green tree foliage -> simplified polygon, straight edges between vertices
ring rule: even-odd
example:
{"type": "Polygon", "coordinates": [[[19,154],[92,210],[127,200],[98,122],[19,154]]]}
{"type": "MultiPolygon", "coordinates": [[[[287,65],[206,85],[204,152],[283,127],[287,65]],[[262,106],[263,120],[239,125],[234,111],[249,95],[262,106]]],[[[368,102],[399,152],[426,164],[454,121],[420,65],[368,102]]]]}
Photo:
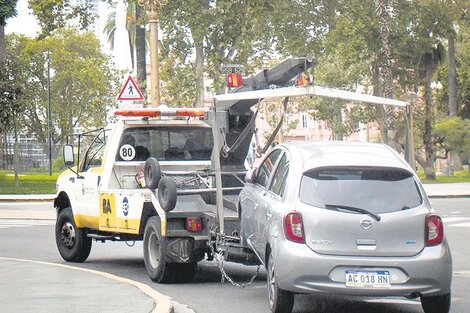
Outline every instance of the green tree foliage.
{"type": "Polygon", "coordinates": [[[463,159],[469,160],[470,156],[470,120],[457,117],[450,117],[434,125],[435,139],[435,145],[443,150],[446,157],[449,152],[456,152],[463,159]]]}
{"type": "Polygon", "coordinates": [[[64,0],[29,0],[29,5],[37,19],[41,30],[39,37],[43,38],[52,34],[54,30],[68,26],[70,26],[69,22],[72,20],[76,21],[78,26],[82,30],[88,29],[96,17],[88,9],[88,1],[75,5],[71,5],[70,1],[64,0]]]}
{"type": "Polygon", "coordinates": [[[50,36],[42,40],[33,39],[12,35],[8,42],[19,52],[19,59],[25,71],[22,84],[29,87],[25,89],[20,102],[25,107],[24,118],[24,126],[31,135],[36,137],[41,142],[47,142],[47,96],[48,86],[45,51],[50,51],[51,85],[52,129],[52,143],[64,143],[67,135],[73,133],[73,127],[78,126],[86,128],[103,126],[107,119],[106,112],[114,102],[118,87],[117,74],[111,69],[108,57],[101,52],[98,39],[92,33],[80,33],[72,29],[58,29],[50,36]]]}
{"type": "MultiPolygon", "coordinates": [[[[461,23],[459,26],[455,42],[456,54],[456,64],[457,94],[456,93],[457,101],[457,115],[467,119],[470,118],[470,18],[469,20],[469,24],[461,23]]],[[[448,101],[449,87],[447,74],[447,69],[444,65],[439,69],[438,80],[442,83],[443,88],[439,98],[439,109],[447,115],[449,111],[446,105],[448,101]]]]}
{"type": "Polygon", "coordinates": [[[4,62],[5,56],[5,27],[8,19],[13,17],[17,15],[16,6],[18,0],[0,0],[0,64],[4,62]]]}
{"type": "Polygon", "coordinates": [[[163,89],[163,97],[166,101],[180,97],[184,99],[180,100],[188,105],[200,102],[202,93],[202,82],[205,77],[213,80],[213,89],[219,91],[223,89],[224,79],[219,67],[223,64],[239,63],[247,66],[247,72],[259,66],[261,60],[272,51],[271,32],[268,24],[268,15],[272,7],[271,2],[266,0],[260,1],[241,0],[233,1],[225,0],[221,1],[205,0],[192,1],[188,0],[175,0],[162,7],[159,17],[160,25],[165,35],[162,39],[162,80],[170,81],[173,77],[177,79],[173,88],[167,90],[163,89]],[[180,70],[182,74],[175,74],[174,70],[180,70]]]}
{"type": "Polygon", "coordinates": [[[22,84],[24,80],[21,74],[23,73],[21,66],[18,61],[16,51],[12,51],[12,49],[8,49],[4,63],[0,63],[0,108],[1,106],[0,115],[0,133],[6,132],[13,129],[17,116],[21,114],[22,108],[20,104],[20,98],[24,92],[25,86],[22,84]]]}

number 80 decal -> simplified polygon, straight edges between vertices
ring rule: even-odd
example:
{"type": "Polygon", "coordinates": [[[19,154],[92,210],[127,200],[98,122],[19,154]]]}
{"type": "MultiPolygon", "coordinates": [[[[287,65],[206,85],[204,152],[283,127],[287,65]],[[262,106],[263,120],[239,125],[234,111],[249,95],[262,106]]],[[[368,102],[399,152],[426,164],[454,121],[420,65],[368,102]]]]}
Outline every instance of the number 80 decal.
{"type": "Polygon", "coordinates": [[[121,146],[119,152],[119,154],[122,160],[129,161],[135,158],[135,148],[132,146],[128,144],[124,144],[126,145],[121,146]]]}

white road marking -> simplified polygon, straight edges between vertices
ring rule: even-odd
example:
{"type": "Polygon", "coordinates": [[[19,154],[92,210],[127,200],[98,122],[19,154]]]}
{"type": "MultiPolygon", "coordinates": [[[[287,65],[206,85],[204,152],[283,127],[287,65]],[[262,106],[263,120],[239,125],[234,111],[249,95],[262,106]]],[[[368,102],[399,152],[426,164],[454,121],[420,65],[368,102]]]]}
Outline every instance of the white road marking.
{"type": "Polygon", "coordinates": [[[466,222],[468,223],[461,223],[448,225],[448,226],[453,227],[465,227],[470,228],[470,222],[466,222]]]}
{"type": "Polygon", "coordinates": [[[463,276],[467,276],[470,277],[470,270],[465,270],[463,271],[453,271],[453,275],[463,276]]]}
{"type": "Polygon", "coordinates": [[[21,228],[37,226],[44,226],[55,225],[55,221],[53,220],[41,220],[21,219],[0,219],[0,229],[11,228],[21,228]]]}
{"type": "Polygon", "coordinates": [[[442,218],[442,219],[444,223],[449,223],[461,221],[470,220],[470,218],[468,217],[446,217],[442,218]]]}

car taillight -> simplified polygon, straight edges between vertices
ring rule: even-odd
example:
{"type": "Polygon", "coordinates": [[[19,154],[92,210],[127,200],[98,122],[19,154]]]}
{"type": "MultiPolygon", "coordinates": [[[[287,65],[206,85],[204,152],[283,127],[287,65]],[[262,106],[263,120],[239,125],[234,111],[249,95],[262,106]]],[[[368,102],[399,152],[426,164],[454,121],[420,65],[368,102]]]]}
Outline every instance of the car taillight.
{"type": "Polygon", "coordinates": [[[442,221],[440,217],[436,214],[431,214],[426,217],[425,231],[426,241],[426,245],[428,246],[432,246],[437,245],[442,243],[443,239],[444,231],[442,221]]]}
{"type": "Polygon", "coordinates": [[[186,218],[186,230],[187,230],[191,232],[197,232],[202,230],[202,219],[200,218],[193,217],[190,217],[186,218]]]}
{"type": "Polygon", "coordinates": [[[289,213],[285,215],[283,225],[284,223],[284,233],[287,239],[294,242],[301,243],[305,243],[305,238],[304,238],[302,218],[301,214],[298,212],[289,212],[289,213]]]}

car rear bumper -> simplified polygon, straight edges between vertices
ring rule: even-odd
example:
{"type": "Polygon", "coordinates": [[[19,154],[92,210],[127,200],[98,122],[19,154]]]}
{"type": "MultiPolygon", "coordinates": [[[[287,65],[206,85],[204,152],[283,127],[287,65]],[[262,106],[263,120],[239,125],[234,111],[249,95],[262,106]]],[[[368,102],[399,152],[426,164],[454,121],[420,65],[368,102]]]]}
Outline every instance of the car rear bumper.
{"type": "Polygon", "coordinates": [[[452,276],[452,258],[447,242],[437,246],[425,248],[421,253],[410,257],[367,257],[320,255],[313,251],[305,245],[284,241],[278,243],[274,256],[276,273],[276,277],[280,288],[298,293],[329,293],[347,295],[370,296],[411,296],[419,294],[430,296],[450,293],[450,288],[452,276]],[[351,270],[386,271],[390,272],[390,286],[383,288],[347,287],[345,282],[347,269],[351,270]]]}

